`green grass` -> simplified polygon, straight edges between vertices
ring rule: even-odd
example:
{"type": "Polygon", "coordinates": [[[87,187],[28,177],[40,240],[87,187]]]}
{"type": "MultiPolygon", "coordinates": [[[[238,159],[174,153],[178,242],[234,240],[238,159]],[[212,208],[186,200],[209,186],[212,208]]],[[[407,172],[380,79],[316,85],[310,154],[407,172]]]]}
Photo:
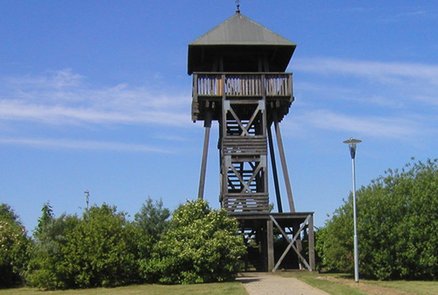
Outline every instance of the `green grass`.
{"type": "Polygon", "coordinates": [[[359,284],[356,284],[353,279],[347,276],[339,274],[323,274],[297,271],[280,273],[280,275],[287,277],[294,277],[305,282],[330,294],[353,294],[357,295],[364,294],[392,294],[397,293],[421,295],[431,295],[438,294],[438,281],[386,281],[364,280],[360,280],[359,284]]]}
{"type": "MultiPolygon", "coordinates": [[[[312,286],[325,291],[330,294],[343,295],[388,294],[393,294],[397,291],[407,294],[428,295],[438,294],[438,281],[384,281],[362,280],[356,285],[352,279],[339,274],[321,274],[314,272],[313,273],[302,271],[293,271],[291,272],[280,272],[279,275],[286,277],[294,277],[312,286]]],[[[240,282],[229,282],[227,283],[219,283],[188,285],[154,285],[150,284],[140,285],[133,285],[124,287],[112,288],[103,288],[72,290],[58,291],[43,291],[32,288],[22,288],[0,289],[0,295],[83,295],[87,294],[118,295],[135,295],[139,294],[156,295],[168,294],[185,295],[220,295],[224,294],[231,295],[248,295],[240,282]]]]}
{"type": "Polygon", "coordinates": [[[438,281],[365,281],[365,283],[369,284],[371,283],[383,287],[396,289],[405,292],[409,294],[426,295],[431,295],[438,294],[438,281]]]}
{"type": "Polygon", "coordinates": [[[237,282],[231,282],[227,283],[215,283],[207,284],[185,285],[154,285],[150,284],[140,285],[133,285],[124,287],[110,288],[102,288],[58,291],[41,291],[37,289],[31,288],[0,289],[0,295],[79,295],[91,294],[108,295],[135,295],[139,294],[156,295],[170,294],[185,295],[220,295],[224,294],[237,295],[247,295],[247,294],[242,285],[237,282]]]}
{"type": "Polygon", "coordinates": [[[288,277],[294,277],[314,287],[322,290],[330,294],[343,295],[366,295],[366,294],[354,288],[339,283],[328,279],[329,277],[326,275],[321,275],[317,273],[313,272],[301,271],[294,271],[292,272],[284,272],[280,273],[281,276],[288,277]]]}

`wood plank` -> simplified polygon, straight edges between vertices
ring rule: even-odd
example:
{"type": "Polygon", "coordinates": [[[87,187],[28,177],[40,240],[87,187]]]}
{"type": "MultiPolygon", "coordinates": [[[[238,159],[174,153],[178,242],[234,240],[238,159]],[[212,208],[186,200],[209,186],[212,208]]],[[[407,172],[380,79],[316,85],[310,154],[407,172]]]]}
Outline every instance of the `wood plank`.
{"type": "Polygon", "coordinates": [[[266,230],[267,248],[267,257],[268,271],[272,271],[274,267],[274,239],[273,228],[273,224],[272,220],[267,220],[266,222],[267,232],[266,230]]]}
{"type": "MultiPolygon", "coordinates": [[[[295,212],[294,200],[293,199],[292,188],[290,182],[288,170],[286,162],[285,154],[283,144],[282,138],[280,130],[279,124],[276,118],[274,117],[274,124],[277,138],[277,142],[280,158],[283,171],[284,180],[285,182],[288,199],[289,202],[290,212],[295,212]]],[[[275,116],[275,112],[274,115],[275,116]]]]}
{"type": "Polygon", "coordinates": [[[205,125],[204,143],[203,148],[203,152],[201,164],[200,178],[198,192],[198,199],[203,199],[204,193],[205,184],[205,180],[207,161],[209,142],[210,133],[211,125],[211,112],[207,112],[206,116],[205,125]]]}

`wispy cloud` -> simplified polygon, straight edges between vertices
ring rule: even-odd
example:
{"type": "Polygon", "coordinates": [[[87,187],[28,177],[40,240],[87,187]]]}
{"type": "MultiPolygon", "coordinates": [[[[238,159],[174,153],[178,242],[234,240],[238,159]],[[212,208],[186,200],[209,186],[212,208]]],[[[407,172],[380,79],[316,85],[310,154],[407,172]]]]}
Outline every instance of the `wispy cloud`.
{"type": "Polygon", "coordinates": [[[331,131],[339,131],[351,134],[363,135],[369,137],[381,137],[401,139],[418,135],[419,131],[426,132],[426,130],[421,130],[421,126],[413,119],[393,117],[382,117],[364,114],[362,115],[349,115],[328,110],[313,110],[297,116],[296,119],[301,126],[311,126],[315,128],[331,131]]]}
{"type": "Polygon", "coordinates": [[[296,82],[297,99],[296,103],[300,109],[296,114],[297,123],[306,128],[310,127],[323,130],[338,131],[375,137],[405,139],[419,136],[434,135],[438,134],[438,119],[436,115],[438,103],[438,65],[430,64],[386,62],[359,60],[348,60],[329,58],[303,58],[295,64],[294,72],[301,73],[300,80],[296,82]]]}
{"type": "Polygon", "coordinates": [[[402,11],[400,12],[395,14],[391,12],[392,13],[388,13],[380,19],[382,20],[380,21],[387,23],[401,22],[404,21],[420,19],[422,20],[427,17],[432,17],[435,13],[429,10],[429,11],[423,8],[412,8],[409,10],[402,11]]]}
{"type": "Polygon", "coordinates": [[[84,150],[112,151],[121,152],[155,153],[165,153],[163,154],[174,153],[170,149],[139,144],[114,142],[100,141],[76,140],[65,139],[35,138],[0,138],[0,144],[5,145],[25,146],[28,147],[50,149],[61,149],[84,150]]]}
{"type": "Polygon", "coordinates": [[[156,93],[148,89],[147,85],[133,86],[126,84],[111,85],[106,87],[97,87],[88,82],[83,76],[68,69],[53,72],[49,72],[36,76],[6,77],[0,78],[0,120],[32,121],[41,123],[60,124],[80,124],[84,123],[97,124],[142,124],[184,126],[190,125],[190,117],[188,113],[190,101],[190,96],[179,93],[156,93]]]}
{"type": "MultiPolygon", "coordinates": [[[[36,75],[32,75],[0,77],[0,123],[3,133],[0,137],[0,145],[11,145],[50,149],[93,150],[127,152],[152,153],[165,153],[174,152],[168,148],[162,149],[160,145],[169,146],[169,140],[161,140],[154,138],[148,130],[173,130],[192,126],[190,115],[190,93],[172,93],[167,90],[161,92],[153,91],[149,85],[132,85],[121,83],[114,85],[98,86],[84,76],[69,69],[57,70],[36,75]],[[114,126],[126,128],[139,126],[143,128],[147,128],[141,137],[146,137],[153,145],[135,143],[81,140],[65,138],[69,133],[82,134],[88,137],[99,138],[95,133],[86,135],[94,129],[89,126],[97,127],[100,133],[112,130],[114,126]],[[48,130],[47,126],[55,127],[48,130]]],[[[167,132],[166,136],[170,138],[174,136],[174,132],[167,132]]],[[[123,129],[128,133],[137,131],[133,129],[123,129]]],[[[182,139],[183,135],[177,134],[182,139]]]]}
{"type": "Polygon", "coordinates": [[[4,120],[29,121],[36,121],[41,123],[60,124],[79,124],[83,123],[98,124],[142,124],[165,125],[181,126],[188,125],[189,119],[188,115],[177,112],[173,112],[159,109],[155,110],[149,110],[146,108],[118,110],[114,108],[105,109],[109,106],[98,107],[90,106],[73,106],[44,104],[33,104],[27,101],[13,100],[8,100],[4,101],[0,101],[0,117],[4,120]]]}
{"type": "Polygon", "coordinates": [[[401,83],[406,82],[411,83],[420,81],[434,86],[438,86],[438,65],[430,65],[414,63],[397,63],[370,61],[361,61],[337,59],[325,58],[312,58],[310,59],[302,59],[297,63],[295,67],[297,71],[301,71],[327,75],[338,75],[340,74],[366,78],[383,83],[401,83]]]}

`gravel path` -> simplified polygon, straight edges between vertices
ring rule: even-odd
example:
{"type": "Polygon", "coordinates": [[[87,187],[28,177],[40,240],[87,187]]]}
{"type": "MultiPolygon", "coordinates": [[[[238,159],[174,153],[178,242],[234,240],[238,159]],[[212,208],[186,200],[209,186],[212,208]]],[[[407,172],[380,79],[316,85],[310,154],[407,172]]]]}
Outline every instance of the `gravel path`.
{"type": "Polygon", "coordinates": [[[280,295],[328,295],[328,293],[315,288],[295,278],[286,278],[270,273],[243,273],[238,276],[237,280],[241,282],[245,288],[249,295],[273,295],[271,294],[280,295]]]}

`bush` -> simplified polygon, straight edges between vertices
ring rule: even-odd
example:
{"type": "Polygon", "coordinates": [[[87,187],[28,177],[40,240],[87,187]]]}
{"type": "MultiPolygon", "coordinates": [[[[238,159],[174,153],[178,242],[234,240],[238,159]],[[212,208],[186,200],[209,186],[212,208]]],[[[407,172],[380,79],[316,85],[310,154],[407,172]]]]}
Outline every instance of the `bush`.
{"type": "Polygon", "coordinates": [[[147,281],[166,283],[185,283],[223,281],[234,278],[238,270],[240,256],[244,254],[245,248],[242,238],[237,235],[237,221],[228,217],[225,211],[213,211],[204,201],[189,202],[176,210],[171,221],[167,221],[170,210],[163,208],[162,202],[154,202],[148,198],[133,222],[127,220],[125,213],[117,212],[116,208],[108,205],[94,206],[84,212],[82,218],[72,215],[62,215],[56,218],[49,203],[44,205],[34,235],[34,241],[31,251],[31,258],[27,266],[26,279],[29,285],[43,289],[56,289],[116,286],[147,281]]]}
{"type": "MultiPolygon", "coordinates": [[[[379,177],[366,187],[362,187],[357,193],[360,274],[367,277],[382,279],[437,279],[438,273],[438,254],[437,250],[438,238],[438,160],[430,160],[425,163],[420,162],[407,164],[401,171],[387,170],[385,176],[379,177]]],[[[322,266],[329,270],[352,272],[353,268],[353,245],[352,196],[338,209],[319,234],[317,249],[322,259],[322,266]]]]}
{"type": "Polygon", "coordinates": [[[168,220],[170,216],[170,211],[166,208],[164,208],[162,200],[154,202],[151,198],[148,198],[142,206],[140,210],[135,216],[135,224],[140,227],[143,233],[151,238],[154,242],[158,241],[167,228],[168,224],[168,220]]]}
{"type": "Polygon", "coordinates": [[[200,200],[196,201],[190,201],[180,207],[175,211],[168,230],[164,234],[159,242],[155,245],[152,259],[142,262],[142,276],[149,281],[156,281],[169,284],[190,283],[199,283],[232,280],[239,269],[239,260],[246,250],[242,238],[237,234],[238,228],[236,220],[229,217],[225,211],[211,210],[205,201],[200,200]]]}
{"type": "Polygon", "coordinates": [[[38,225],[34,233],[34,241],[31,253],[31,257],[26,274],[26,280],[29,285],[43,289],[62,289],[75,287],[74,281],[67,275],[63,266],[65,259],[64,248],[67,242],[67,235],[79,224],[80,220],[77,216],[64,214],[57,218],[54,217],[52,209],[49,204],[45,204],[42,209],[42,215],[39,220],[38,225]]]}
{"type": "Polygon", "coordinates": [[[124,213],[117,212],[116,208],[104,204],[100,207],[94,206],[85,211],[81,219],[75,216],[62,215],[58,218],[54,218],[50,206],[45,205],[35,234],[35,243],[32,253],[32,258],[29,264],[27,275],[27,279],[30,285],[44,289],[55,289],[116,286],[138,281],[138,268],[135,255],[137,232],[133,226],[126,219],[124,213]]]}
{"type": "Polygon", "coordinates": [[[67,241],[62,250],[65,259],[61,262],[62,270],[69,279],[74,283],[74,287],[84,288],[85,287],[104,287],[124,285],[132,281],[132,278],[136,278],[136,272],[137,268],[134,255],[131,251],[129,226],[125,218],[125,214],[117,212],[115,208],[107,205],[103,205],[100,207],[92,207],[84,213],[83,218],[80,223],[67,233],[66,238],[67,241]]]}
{"type": "Polygon", "coordinates": [[[8,287],[22,283],[23,281],[22,277],[28,260],[28,254],[27,250],[29,245],[29,239],[27,238],[25,229],[12,209],[7,204],[0,204],[0,287],[8,287]]]}
{"type": "Polygon", "coordinates": [[[148,198],[140,210],[135,216],[135,220],[132,224],[132,234],[134,238],[134,247],[133,251],[136,257],[143,265],[145,261],[150,259],[154,244],[157,243],[162,235],[166,230],[168,226],[168,219],[170,215],[170,211],[166,208],[164,208],[161,200],[159,201],[153,202],[151,198],[148,198]]]}

